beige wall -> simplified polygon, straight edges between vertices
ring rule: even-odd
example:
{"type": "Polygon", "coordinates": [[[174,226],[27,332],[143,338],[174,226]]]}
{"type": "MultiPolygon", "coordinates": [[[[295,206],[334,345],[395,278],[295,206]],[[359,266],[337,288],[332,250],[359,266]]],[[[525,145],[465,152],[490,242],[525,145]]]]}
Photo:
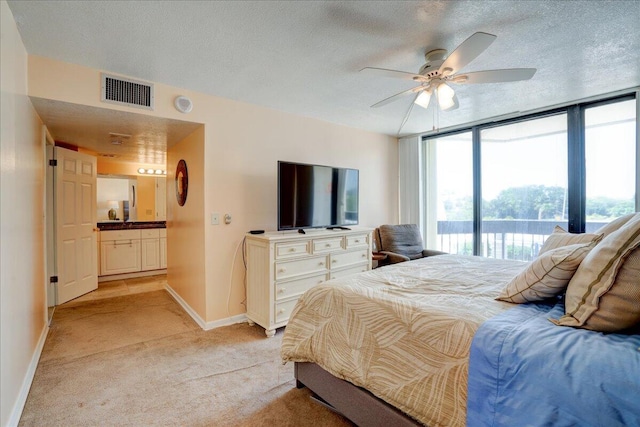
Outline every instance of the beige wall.
{"type": "Polygon", "coordinates": [[[104,174],[121,175],[132,176],[145,176],[138,173],[138,169],[142,167],[146,169],[158,169],[158,164],[140,163],[128,163],[120,161],[116,161],[97,156],[97,174],[104,174]]]}
{"type": "Polygon", "coordinates": [[[44,153],[41,141],[42,125],[27,96],[27,54],[18,32],[11,12],[6,2],[0,2],[1,30],[0,62],[1,98],[0,116],[1,134],[0,162],[1,166],[0,191],[0,350],[0,426],[16,423],[26,396],[35,365],[38,348],[46,331],[46,313],[44,255],[44,153]]]}
{"type": "Polygon", "coordinates": [[[156,177],[152,176],[137,176],[137,220],[142,221],[155,221],[156,219],[155,199],[156,183],[156,177]]]}
{"type": "Polygon", "coordinates": [[[205,211],[220,213],[221,226],[205,226],[207,253],[213,255],[207,262],[207,319],[212,320],[245,312],[244,299],[243,265],[240,244],[245,232],[254,229],[276,230],[277,224],[277,161],[282,160],[354,168],[360,170],[360,225],[374,227],[382,223],[393,223],[397,221],[397,142],[394,138],[291,115],[250,105],[244,105],[217,113],[226,126],[206,126],[206,187],[208,196],[205,211]],[[226,212],[232,215],[232,224],[223,224],[222,217],[226,212]],[[229,291],[231,296],[227,305],[229,291]]]}
{"type": "MultiPolygon", "coordinates": [[[[35,56],[29,56],[29,96],[190,121],[204,124],[202,156],[193,160],[202,163],[202,169],[194,169],[195,177],[201,177],[201,196],[193,196],[192,189],[200,179],[194,178],[189,164],[190,182],[189,197],[201,197],[198,216],[189,209],[189,220],[172,222],[168,211],[168,257],[169,283],[198,314],[204,322],[216,322],[245,312],[242,256],[239,246],[246,232],[252,229],[274,230],[276,226],[276,160],[287,160],[360,169],[360,225],[368,226],[397,222],[398,160],[396,138],[350,128],[252,105],[197,93],[156,83],[154,88],[155,112],[102,103],[99,94],[100,71],[35,56]],[[186,115],[175,110],[172,100],[179,95],[189,96],[193,100],[194,110],[186,115]],[[183,232],[203,240],[204,250],[200,252],[200,241],[177,240],[183,232]],[[211,225],[209,219],[213,212],[220,213],[221,225],[211,225]],[[226,212],[232,215],[232,223],[226,226],[221,219],[226,212]],[[203,259],[201,265],[192,264],[193,256],[203,259]],[[195,268],[203,271],[196,274],[195,268]]],[[[167,185],[168,207],[176,217],[184,213],[170,205],[174,199],[173,175],[178,158],[192,154],[196,144],[190,140],[194,135],[169,150],[167,185]]],[[[187,204],[196,202],[191,198],[187,204]]]]}
{"type": "Polygon", "coordinates": [[[207,303],[205,281],[205,267],[209,258],[205,255],[204,210],[205,193],[204,188],[204,126],[200,128],[167,151],[167,157],[167,257],[168,261],[167,278],[169,285],[198,315],[202,320],[206,321],[206,309],[207,303]],[[181,159],[185,160],[188,174],[187,197],[183,206],[179,206],[176,199],[175,176],[176,167],[181,159]]]}

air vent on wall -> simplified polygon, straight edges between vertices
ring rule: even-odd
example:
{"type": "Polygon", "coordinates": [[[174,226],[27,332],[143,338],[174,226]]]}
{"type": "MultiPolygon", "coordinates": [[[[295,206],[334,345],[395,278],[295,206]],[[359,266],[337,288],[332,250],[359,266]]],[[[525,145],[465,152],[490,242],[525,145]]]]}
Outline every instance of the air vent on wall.
{"type": "Polygon", "coordinates": [[[153,110],[154,96],[154,89],[153,85],[148,83],[109,75],[101,73],[101,101],[106,102],[153,110]]]}

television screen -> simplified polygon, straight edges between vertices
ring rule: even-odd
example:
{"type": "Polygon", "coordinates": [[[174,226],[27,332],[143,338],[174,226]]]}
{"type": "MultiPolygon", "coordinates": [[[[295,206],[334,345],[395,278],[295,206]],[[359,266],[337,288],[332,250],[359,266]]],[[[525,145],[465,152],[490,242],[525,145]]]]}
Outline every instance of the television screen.
{"type": "Polygon", "coordinates": [[[278,230],[283,230],[324,227],[341,227],[358,224],[359,171],[355,169],[339,168],[326,166],[295,163],[278,161],[278,230]]]}

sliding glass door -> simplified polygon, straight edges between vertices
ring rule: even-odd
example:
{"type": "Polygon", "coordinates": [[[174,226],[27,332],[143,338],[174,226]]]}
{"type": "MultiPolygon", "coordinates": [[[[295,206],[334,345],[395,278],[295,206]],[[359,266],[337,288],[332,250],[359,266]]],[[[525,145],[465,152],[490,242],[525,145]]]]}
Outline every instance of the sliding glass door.
{"type": "Polygon", "coordinates": [[[590,107],[585,109],[586,203],[586,231],[592,231],[615,218],[635,211],[636,184],[636,100],[629,100],[590,107]]]}
{"type": "Polygon", "coordinates": [[[427,205],[433,207],[432,211],[427,222],[427,247],[433,248],[450,253],[465,254],[472,255],[474,242],[473,233],[473,175],[472,136],[471,131],[428,140],[425,151],[427,182],[437,182],[437,185],[428,187],[427,198],[427,205]]]}
{"type": "Polygon", "coordinates": [[[492,258],[530,260],[536,257],[545,236],[551,233],[555,225],[567,226],[567,114],[550,116],[481,130],[481,167],[482,221],[481,228],[482,242],[480,255],[492,258]]]}

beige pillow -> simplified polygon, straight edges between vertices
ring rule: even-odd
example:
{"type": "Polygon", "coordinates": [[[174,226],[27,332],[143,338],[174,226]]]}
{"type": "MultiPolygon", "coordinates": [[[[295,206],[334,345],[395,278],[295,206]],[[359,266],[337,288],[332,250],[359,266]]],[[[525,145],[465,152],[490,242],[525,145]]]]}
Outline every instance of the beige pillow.
{"type": "Polygon", "coordinates": [[[637,250],[640,246],[640,217],[634,218],[602,240],[584,259],[568,285],[565,304],[565,315],[558,319],[551,320],[558,325],[578,327],[605,332],[612,332],[622,330],[637,324],[640,320],[640,255],[637,250]]]}
{"type": "Polygon", "coordinates": [[[594,241],[590,243],[580,243],[549,250],[529,264],[527,268],[508,283],[497,299],[514,303],[523,303],[538,301],[558,295],[565,291],[569,282],[583,260],[596,244],[594,241]]]}
{"type": "Polygon", "coordinates": [[[552,234],[548,236],[540,250],[538,256],[539,256],[550,250],[561,247],[581,243],[590,243],[594,242],[597,243],[603,238],[603,234],[573,233],[566,232],[561,226],[556,226],[552,234]]]}
{"type": "Polygon", "coordinates": [[[640,213],[632,213],[620,217],[599,228],[598,230],[593,233],[598,234],[603,234],[605,237],[612,233],[620,228],[636,216],[640,218],[640,213]]]}

